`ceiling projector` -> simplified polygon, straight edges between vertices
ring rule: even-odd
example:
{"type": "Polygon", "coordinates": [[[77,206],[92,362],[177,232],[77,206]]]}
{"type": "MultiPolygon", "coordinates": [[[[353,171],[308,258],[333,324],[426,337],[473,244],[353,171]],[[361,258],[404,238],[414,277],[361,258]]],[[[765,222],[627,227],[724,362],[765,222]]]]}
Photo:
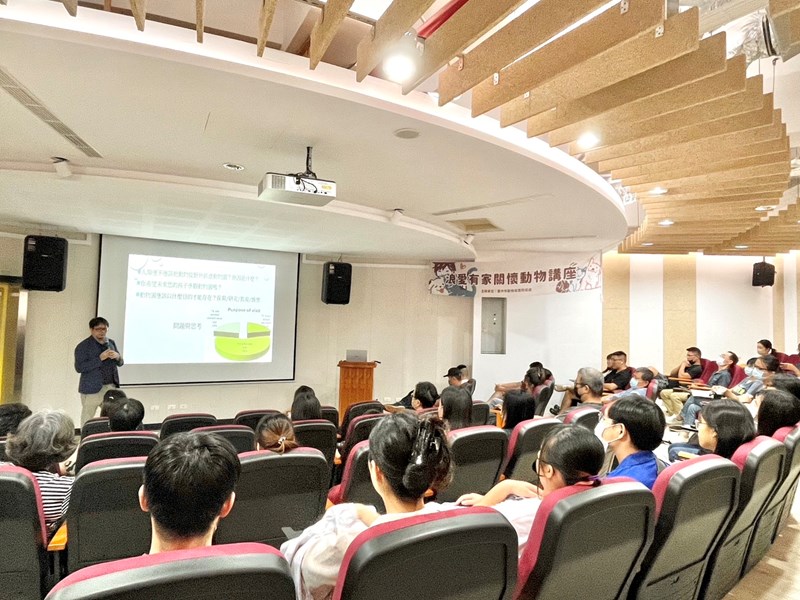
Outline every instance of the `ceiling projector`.
{"type": "Polygon", "coordinates": [[[258,191],[259,199],[291,204],[314,206],[324,206],[336,197],[336,185],[334,181],[319,179],[311,169],[311,147],[307,147],[306,171],[302,173],[290,174],[282,174],[271,172],[267,172],[259,184],[258,191]]]}

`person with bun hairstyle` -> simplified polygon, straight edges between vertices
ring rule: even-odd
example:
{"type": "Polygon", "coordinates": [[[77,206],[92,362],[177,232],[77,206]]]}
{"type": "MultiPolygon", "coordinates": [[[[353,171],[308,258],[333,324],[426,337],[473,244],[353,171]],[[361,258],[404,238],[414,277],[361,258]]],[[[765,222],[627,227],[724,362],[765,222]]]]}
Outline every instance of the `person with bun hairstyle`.
{"type": "Polygon", "coordinates": [[[278,454],[283,454],[300,446],[295,437],[292,421],[286,416],[282,414],[274,414],[265,416],[260,420],[256,428],[256,440],[259,449],[271,451],[278,454]]]}

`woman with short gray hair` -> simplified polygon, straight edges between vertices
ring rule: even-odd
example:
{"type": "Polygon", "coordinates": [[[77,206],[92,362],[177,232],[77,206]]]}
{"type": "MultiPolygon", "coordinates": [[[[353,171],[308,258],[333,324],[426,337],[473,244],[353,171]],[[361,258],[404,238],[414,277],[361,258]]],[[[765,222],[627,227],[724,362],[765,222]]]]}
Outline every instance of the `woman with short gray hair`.
{"type": "Polygon", "coordinates": [[[6,447],[6,455],[13,464],[31,471],[38,482],[41,493],[46,524],[52,533],[65,514],[68,506],[71,489],[74,478],[62,475],[60,471],[60,463],[66,460],[73,452],[76,446],[75,439],[74,424],[71,418],[61,411],[45,410],[35,413],[23,420],[18,427],[15,434],[9,435],[6,447]]]}

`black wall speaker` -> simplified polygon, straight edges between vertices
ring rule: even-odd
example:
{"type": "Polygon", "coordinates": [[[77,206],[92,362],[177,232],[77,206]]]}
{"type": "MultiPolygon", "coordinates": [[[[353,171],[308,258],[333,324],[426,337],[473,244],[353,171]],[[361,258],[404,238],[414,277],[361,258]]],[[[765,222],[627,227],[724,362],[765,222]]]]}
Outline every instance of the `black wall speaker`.
{"type": "Polygon", "coordinates": [[[23,288],[42,291],[64,291],[66,284],[68,245],[67,240],[62,238],[30,235],[25,237],[24,244],[23,269],[23,288]]]}
{"type": "Polygon", "coordinates": [[[773,286],[775,279],[775,266],[764,261],[753,264],[752,286],[773,286]]]}
{"type": "Polygon", "coordinates": [[[323,277],[321,298],[324,303],[329,304],[348,304],[350,297],[352,265],[348,263],[336,262],[326,262],[323,267],[323,277]]]}

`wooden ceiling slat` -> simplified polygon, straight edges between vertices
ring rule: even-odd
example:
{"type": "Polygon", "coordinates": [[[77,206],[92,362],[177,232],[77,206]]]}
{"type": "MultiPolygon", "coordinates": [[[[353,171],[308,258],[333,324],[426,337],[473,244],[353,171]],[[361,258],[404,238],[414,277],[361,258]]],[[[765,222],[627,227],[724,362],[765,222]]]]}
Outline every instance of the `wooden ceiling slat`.
{"type": "Polygon", "coordinates": [[[585,162],[599,162],[613,158],[706,138],[711,138],[738,131],[743,131],[774,122],[776,117],[773,113],[773,101],[772,94],[766,94],[764,98],[764,106],[759,110],[750,112],[707,123],[694,125],[647,137],[617,145],[590,150],[585,153],[585,162]]]}
{"type": "Polygon", "coordinates": [[[322,8],[322,12],[319,19],[315,24],[310,37],[310,51],[309,56],[311,69],[314,70],[321,60],[337,33],[341,24],[345,19],[354,0],[328,0],[322,8]]]}
{"type": "Polygon", "coordinates": [[[620,113],[637,104],[646,104],[649,99],[672,92],[677,92],[685,86],[703,82],[707,79],[718,76],[726,71],[726,61],[725,34],[721,33],[699,41],[699,48],[693,52],[633,77],[578,99],[559,103],[557,107],[529,118],[527,124],[528,135],[531,137],[574,125],[580,124],[594,118],[602,118],[620,113]]]}
{"type": "Polygon", "coordinates": [[[749,157],[704,164],[700,163],[691,166],[676,170],[624,179],[622,185],[629,186],[649,184],[653,185],[675,180],[690,176],[714,173],[771,164],[785,164],[788,169],[788,164],[791,158],[789,150],[785,150],[756,157],[749,157]]]}
{"type": "Polygon", "coordinates": [[[705,154],[716,153],[725,148],[739,147],[744,145],[777,139],[786,135],[785,127],[779,121],[745,131],[735,132],[708,139],[695,140],[682,144],[661,147],[647,151],[600,161],[597,167],[598,172],[612,172],[618,169],[665,160],[679,158],[684,159],[692,153],[705,154]]]}
{"type": "MultiPolygon", "coordinates": [[[[789,149],[789,141],[788,136],[774,140],[736,147],[724,147],[720,151],[707,155],[707,161],[716,163],[718,159],[733,159],[759,156],[789,149]]],[[[654,162],[611,171],[612,179],[624,179],[678,169],[696,164],[692,158],[682,156],[674,159],[654,162]]]]}
{"type": "Polygon", "coordinates": [[[585,61],[573,69],[566,70],[555,79],[505,104],[501,110],[501,126],[508,126],[550,109],[559,103],[582,97],[650,70],[696,50],[699,45],[696,26],[699,14],[694,8],[665,21],[663,35],[659,36],[645,32],[585,61]]]}
{"type": "MultiPolygon", "coordinates": [[[[697,82],[637,101],[593,119],[586,120],[549,132],[548,142],[554,147],[577,140],[584,131],[605,131],[612,130],[620,124],[632,125],[660,117],[673,116],[675,121],[681,121],[683,111],[697,107],[704,107],[709,103],[743,92],[746,88],[746,65],[744,55],[739,55],[728,61],[728,68],[720,74],[705,78],[697,82]]],[[[529,126],[527,135],[531,136],[531,131],[529,126]]]]}
{"type": "Polygon", "coordinates": [[[692,186],[694,187],[683,186],[673,187],[670,191],[669,196],[677,198],[682,196],[700,198],[718,195],[727,195],[751,193],[760,193],[753,190],[760,190],[771,191],[778,190],[785,191],[786,187],[786,179],[782,177],[769,176],[769,177],[756,178],[743,182],[724,183],[713,186],[692,186]]]}
{"type": "MultiPolygon", "coordinates": [[[[764,105],[763,84],[761,75],[748,80],[744,91],[693,107],[636,123],[621,122],[594,133],[600,138],[601,146],[613,146],[637,139],[659,134],[690,126],[714,121],[758,110],[764,105]]],[[[574,141],[570,146],[570,153],[574,155],[581,152],[581,148],[574,141]]]]}
{"type": "Polygon", "coordinates": [[[485,113],[576,68],[591,58],[603,55],[616,46],[639,36],[652,35],[663,19],[663,0],[642,0],[631,4],[627,12],[622,14],[619,5],[613,7],[569,33],[555,40],[500,71],[495,85],[493,76],[472,88],[472,115],[477,116],[485,113]]]}
{"type": "Polygon", "coordinates": [[[372,35],[362,39],[357,48],[356,80],[360,82],[379,64],[393,44],[400,40],[405,33],[410,30],[425,12],[433,4],[434,0],[394,0],[375,24],[372,35]]]}
{"type": "MultiPolygon", "coordinates": [[[[748,181],[766,177],[783,177],[784,181],[788,184],[790,165],[782,162],[768,165],[762,165],[734,170],[716,172],[659,181],[658,185],[689,187],[694,186],[707,186],[711,184],[730,184],[734,182],[748,181]]],[[[650,183],[626,186],[632,193],[647,192],[654,186],[650,183]]]]}
{"type": "MultiPolygon", "coordinates": [[[[61,0],[64,6],[67,11],[71,16],[75,17],[77,16],[78,0],[61,0]]],[[[6,4],[5,0],[1,1],[0,0],[0,4],[6,4]]]]}
{"type": "Polygon", "coordinates": [[[130,7],[136,23],[137,29],[140,31],[144,31],[145,25],[147,0],[130,0],[130,7]]]}
{"type": "Polygon", "coordinates": [[[198,44],[203,42],[204,29],[205,7],[205,0],[196,0],[196,37],[198,44]]]}
{"type": "Polygon", "coordinates": [[[262,6],[259,17],[257,43],[257,56],[262,57],[266,47],[269,32],[274,17],[277,0],[262,0],[262,6]]]}
{"type": "Polygon", "coordinates": [[[605,0],[542,0],[466,54],[457,63],[448,65],[439,76],[439,106],[449,102],[510,64],[516,59],[544,43],[569,26],[605,4],[605,0]]]}
{"type": "Polygon", "coordinates": [[[768,10],[771,17],[776,18],[800,8],[800,0],[769,0],[768,5],[768,10]]]}
{"type": "Polygon", "coordinates": [[[648,215],[653,211],[670,210],[674,211],[691,210],[695,210],[702,205],[704,211],[710,208],[729,208],[733,206],[746,204],[752,202],[758,202],[761,204],[778,204],[783,194],[782,190],[768,194],[761,195],[745,194],[740,194],[702,199],[671,200],[666,202],[660,201],[656,198],[652,197],[642,199],[647,201],[641,203],[648,215]]]}
{"type": "Polygon", "coordinates": [[[448,61],[484,35],[499,23],[521,4],[525,0],[471,0],[462,7],[425,41],[421,67],[413,80],[403,85],[403,94],[407,94],[445,65],[448,61]]]}

